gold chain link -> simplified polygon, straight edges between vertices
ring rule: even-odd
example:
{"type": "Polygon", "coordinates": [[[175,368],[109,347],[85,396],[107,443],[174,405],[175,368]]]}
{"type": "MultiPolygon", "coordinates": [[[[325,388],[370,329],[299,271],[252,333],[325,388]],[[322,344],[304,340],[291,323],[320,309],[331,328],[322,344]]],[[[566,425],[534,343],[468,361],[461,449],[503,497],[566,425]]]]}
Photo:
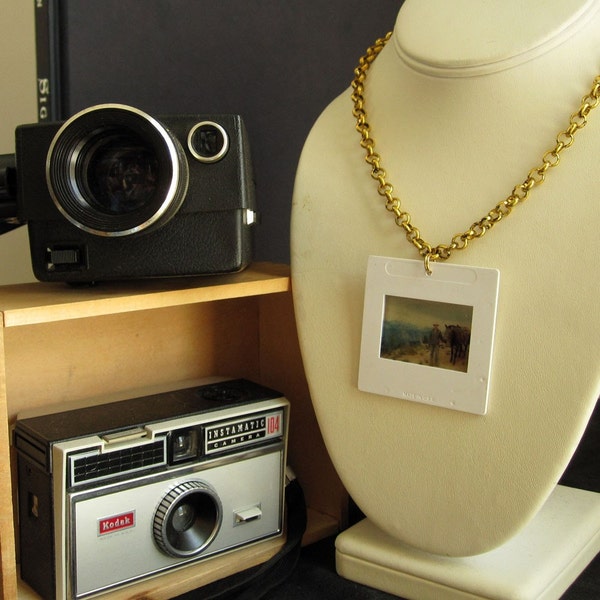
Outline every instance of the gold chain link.
{"type": "Polygon", "coordinates": [[[393,213],[396,224],[404,230],[408,241],[415,246],[423,258],[426,272],[429,276],[431,272],[430,262],[449,260],[453,250],[464,250],[472,240],[481,237],[497,223],[509,215],[516,206],[528,199],[531,190],[545,181],[546,173],[559,164],[562,151],[573,144],[575,134],[587,124],[589,112],[600,104],[600,75],[595,77],[591,91],[583,97],[580,108],[571,115],[568,127],[557,135],[555,147],[544,154],[540,165],[530,170],[525,180],[514,187],[510,195],[491,209],[485,216],[471,225],[467,230],[452,237],[450,243],[433,245],[422,238],[419,229],[411,223],[411,215],[403,209],[399,198],[394,195],[394,186],[388,181],[386,172],[381,163],[381,157],[375,150],[375,141],[372,136],[365,109],[364,86],[368,69],[391,37],[392,31],[383,38],[377,39],[361,58],[354,72],[352,100],[354,104],[353,114],[356,119],[356,128],[361,136],[360,144],[366,151],[365,161],[371,166],[371,177],[378,182],[377,192],[385,199],[385,208],[393,213]]]}

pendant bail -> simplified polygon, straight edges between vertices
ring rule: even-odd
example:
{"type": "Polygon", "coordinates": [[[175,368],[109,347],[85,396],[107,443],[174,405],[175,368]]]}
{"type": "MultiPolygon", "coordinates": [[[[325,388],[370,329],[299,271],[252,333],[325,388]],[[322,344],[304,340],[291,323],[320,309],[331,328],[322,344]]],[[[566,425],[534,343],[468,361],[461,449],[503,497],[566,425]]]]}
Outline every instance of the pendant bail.
{"type": "Polygon", "coordinates": [[[432,259],[432,254],[433,253],[429,252],[424,256],[424,266],[427,277],[432,275],[432,270],[430,264],[430,263],[432,259]]]}

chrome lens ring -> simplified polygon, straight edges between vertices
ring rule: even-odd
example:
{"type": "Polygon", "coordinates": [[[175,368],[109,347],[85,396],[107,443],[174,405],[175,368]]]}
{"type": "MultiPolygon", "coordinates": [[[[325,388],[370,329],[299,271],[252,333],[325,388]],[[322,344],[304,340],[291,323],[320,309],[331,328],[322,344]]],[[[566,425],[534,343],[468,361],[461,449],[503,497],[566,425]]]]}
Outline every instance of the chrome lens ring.
{"type": "Polygon", "coordinates": [[[56,134],[49,148],[46,165],[46,181],[53,202],[62,215],[78,228],[95,235],[113,237],[132,235],[165,223],[176,213],[184,200],[188,184],[188,166],[182,146],[160,122],[138,109],[118,104],[106,104],[89,108],[75,115],[64,123],[56,134]]]}

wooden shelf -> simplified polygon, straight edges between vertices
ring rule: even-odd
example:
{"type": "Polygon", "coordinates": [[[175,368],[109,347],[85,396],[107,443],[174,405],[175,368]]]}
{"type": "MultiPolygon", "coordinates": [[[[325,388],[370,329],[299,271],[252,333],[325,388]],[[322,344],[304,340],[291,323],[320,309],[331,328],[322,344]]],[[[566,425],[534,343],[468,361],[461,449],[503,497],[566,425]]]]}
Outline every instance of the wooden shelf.
{"type": "MultiPolygon", "coordinates": [[[[288,265],[257,263],[240,273],[220,276],[104,283],[94,287],[71,287],[64,284],[38,283],[0,287],[0,416],[10,427],[19,412],[32,409],[45,412],[53,406],[82,401],[102,403],[141,388],[170,387],[178,382],[213,376],[246,377],[283,392],[292,404],[287,456],[301,483],[309,508],[309,525],[303,543],[310,543],[335,533],[345,523],[347,496],[327,456],[313,412],[298,345],[288,265]]],[[[282,538],[257,544],[111,593],[110,598],[168,598],[268,559],[281,546],[282,538]]],[[[3,598],[28,597],[26,587],[17,585],[14,525],[14,454],[10,448],[9,427],[0,428],[0,559],[2,568],[0,584],[3,598]]]]}
{"type": "Polygon", "coordinates": [[[35,283],[0,287],[0,308],[4,317],[4,327],[11,327],[143,310],[259,295],[290,291],[289,266],[267,263],[258,263],[239,273],[214,276],[144,280],[132,282],[108,282],[89,287],[72,287],[65,284],[49,283],[41,284],[35,283]]]}

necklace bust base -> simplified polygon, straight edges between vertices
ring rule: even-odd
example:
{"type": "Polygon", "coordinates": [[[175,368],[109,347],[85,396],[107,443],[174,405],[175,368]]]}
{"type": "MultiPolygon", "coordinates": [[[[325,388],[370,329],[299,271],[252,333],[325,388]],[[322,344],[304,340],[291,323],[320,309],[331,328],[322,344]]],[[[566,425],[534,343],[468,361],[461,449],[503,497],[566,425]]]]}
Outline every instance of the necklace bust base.
{"type": "Polygon", "coordinates": [[[541,510],[519,534],[503,545],[487,553],[468,558],[453,558],[429,554],[405,545],[376,528],[369,520],[365,519],[339,535],[336,541],[336,565],[339,575],[356,582],[412,600],[436,599],[455,600],[558,600],[600,550],[600,499],[597,493],[558,485],[541,510]]]}

